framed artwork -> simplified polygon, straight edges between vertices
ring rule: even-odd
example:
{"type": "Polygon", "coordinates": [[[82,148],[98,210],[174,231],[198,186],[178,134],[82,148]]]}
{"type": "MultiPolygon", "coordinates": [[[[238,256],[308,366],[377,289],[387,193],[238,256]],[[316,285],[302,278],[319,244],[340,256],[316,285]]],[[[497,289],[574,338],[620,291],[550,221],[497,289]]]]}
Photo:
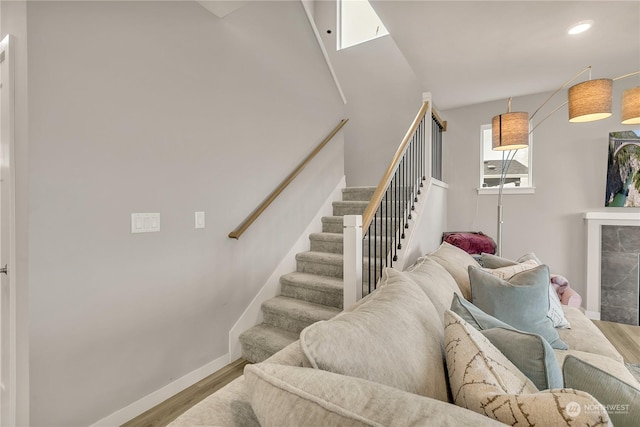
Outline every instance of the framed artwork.
{"type": "Polygon", "coordinates": [[[606,207],[640,207],[640,130],[630,130],[626,131],[610,132],[609,137],[607,179],[606,187],[605,204],[606,207]]]}

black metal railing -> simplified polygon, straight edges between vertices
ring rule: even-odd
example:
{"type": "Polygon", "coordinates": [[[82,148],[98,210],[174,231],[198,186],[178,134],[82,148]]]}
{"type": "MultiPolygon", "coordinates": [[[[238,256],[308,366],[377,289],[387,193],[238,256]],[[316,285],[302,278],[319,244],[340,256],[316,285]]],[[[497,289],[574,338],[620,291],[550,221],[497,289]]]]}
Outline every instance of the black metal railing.
{"type": "Polygon", "coordinates": [[[428,131],[426,115],[429,103],[425,102],[419,112],[397,151],[363,215],[363,237],[362,296],[367,295],[375,289],[385,267],[392,267],[394,262],[398,260],[398,252],[402,247],[402,241],[405,237],[413,211],[426,178],[426,136],[428,131]]]}
{"type": "Polygon", "coordinates": [[[436,113],[432,113],[432,123],[431,130],[432,134],[431,145],[431,167],[431,176],[436,179],[442,181],[442,135],[446,125],[439,118],[436,113]]]}

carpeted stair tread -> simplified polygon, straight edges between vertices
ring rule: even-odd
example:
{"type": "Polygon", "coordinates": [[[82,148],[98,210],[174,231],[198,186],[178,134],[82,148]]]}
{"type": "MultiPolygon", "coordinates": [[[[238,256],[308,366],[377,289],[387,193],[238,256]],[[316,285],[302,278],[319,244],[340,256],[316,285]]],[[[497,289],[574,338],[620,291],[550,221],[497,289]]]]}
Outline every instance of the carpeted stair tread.
{"type": "Polygon", "coordinates": [[[262,305],[262,309],[265,314],[272,313],[277,315],[289,317],[304,323],[303,327],[299,328],[300,331],[309,325],[318,321],[330,319],[341,311],[337,308],[317,304],[283,296],[277,296],[266,301],[262,305]]]}
{"type": "Polygon", "coordinates": [[[283,330],[264,323],[255,326],[240,334],[240,341],[242,345],[242,350],[243,358],[253,363],[259,363],[282,349],[293,342],[299,339],[299,334],[283,330]]]}
{"type": "Polygon", "coordinates": [[[291,272],[280,277],[282,295],[307,301],[318,304],[334,307],[341,309],[343,304],[343,280],[339,278],[299,272],[291,272]]]}

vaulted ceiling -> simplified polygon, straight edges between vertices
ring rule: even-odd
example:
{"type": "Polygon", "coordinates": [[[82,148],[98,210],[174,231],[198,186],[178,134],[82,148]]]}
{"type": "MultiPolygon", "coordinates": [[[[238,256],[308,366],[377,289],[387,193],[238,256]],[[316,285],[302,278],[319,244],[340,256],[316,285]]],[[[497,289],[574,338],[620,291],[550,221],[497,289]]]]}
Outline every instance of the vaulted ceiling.
{"type": "MultiPolygon", "coordinates": [[[[440,110],[499,99],[555,90],[585,67],[592,65],[592,78],[613,78],[640,70],[640,1],[432,1],[370,0],[373,6],[426,89],[431,90],[440,110]],[[574,36],[567,35],[567,28],[576,22],[588,19],[595,21],[592,29],[585,33],[574,36]]],[[[584,74],[576,82],[587,80],[589,74],[584,74]]],[[[640,76],[633,76],[637,81],[640,86],[640,76]]]]}

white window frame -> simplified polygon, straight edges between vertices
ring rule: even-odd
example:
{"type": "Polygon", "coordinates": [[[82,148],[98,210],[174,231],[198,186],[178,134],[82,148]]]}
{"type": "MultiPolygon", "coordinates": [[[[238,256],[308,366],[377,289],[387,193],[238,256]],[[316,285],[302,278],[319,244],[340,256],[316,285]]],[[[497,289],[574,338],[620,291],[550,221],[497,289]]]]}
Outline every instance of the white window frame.
{"type": "MultiPolygon", "coordinates": [[[[487,194],[493,195],[499,193],[499,187],[482,187],[484,180],[484,148],[485,142],[484,137],[485,131],[491,129],[491,124],[484,124],[486,125],[481,125],[479,135],[480,144],[479,167],[479,186],[477,189],[478,194],[482,195],[487,194]]],[[[531,133],[529,136],[528,172],[528,186],[510,187],[503,187],[503,194],[535,194],[535,188],[533,178],[533,139],[531,133]]],[[[505,157],[510,151],[505,151],[505,157]]]]}

